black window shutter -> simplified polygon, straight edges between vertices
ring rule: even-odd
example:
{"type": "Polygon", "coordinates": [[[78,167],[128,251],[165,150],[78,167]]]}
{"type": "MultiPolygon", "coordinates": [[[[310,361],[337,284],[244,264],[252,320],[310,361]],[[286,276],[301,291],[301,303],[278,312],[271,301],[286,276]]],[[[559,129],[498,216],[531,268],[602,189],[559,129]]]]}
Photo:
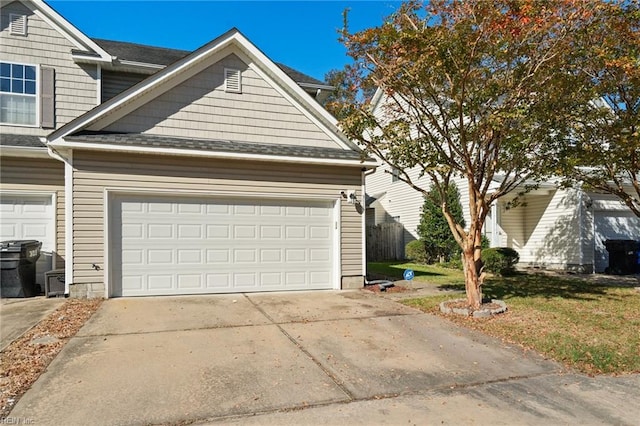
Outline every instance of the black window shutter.
{"type": "Polygon", "coordinates": [[[40,87],[41,107],[41,128],[55,128],[55,73],[53,68],[41,67],[40,73],[41,81],[40,87]]]}

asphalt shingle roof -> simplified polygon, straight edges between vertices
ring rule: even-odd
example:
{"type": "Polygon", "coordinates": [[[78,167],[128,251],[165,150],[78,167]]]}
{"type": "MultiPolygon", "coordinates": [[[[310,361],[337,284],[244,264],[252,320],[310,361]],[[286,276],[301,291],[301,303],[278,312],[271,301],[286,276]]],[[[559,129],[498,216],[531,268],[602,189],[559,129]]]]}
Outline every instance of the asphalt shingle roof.
{"type": "Polygon", "coordinates": [[[45,148],[45,145],[40,141],[40,137],[31,135],[10,134],[2,133],[0,136],[0,146],[14,146],[18,147],[39,148],[45,148]]]}
{"type": "MultiPolygon", "coordinates": [[[[65,141],[138,147],[178,149],[228,153],[233,153],[267,155],[306,158],[312,158],[346,160],[360,160],[364,158],[362,152],[335,148],[310,147],[306,146],[243,142],[224,140],[213,140],[191,139],[141,134],[105,133],[81,133],[66,137],[65,141]]],[[[367,163],[373,161],[372,159],[364,159],[367,163]]]]}
{"type": "MultiPolygon", "coordinates": [[[[190,51],[151,46],[133,43],[92,38],[92,40],[108,53],[122,60],[159,65],[168,65],[186,56],[191,53],[190,51]]],[[[283,64],[276,63],[283,71],[297,83],[320,85],[327,85],[325,83],[283,64]]]]}

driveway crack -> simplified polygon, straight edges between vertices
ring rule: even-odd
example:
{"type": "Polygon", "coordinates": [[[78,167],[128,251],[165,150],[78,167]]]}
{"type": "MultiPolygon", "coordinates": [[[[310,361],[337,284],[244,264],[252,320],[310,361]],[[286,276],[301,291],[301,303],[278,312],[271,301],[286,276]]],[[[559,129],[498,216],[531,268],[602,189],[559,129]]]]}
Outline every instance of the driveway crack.
{"type": "Polygon", "coordinates": [[[278,328],[283,335],[288,339],[302,352],[323,371],[348,398],[350,401],[354,401],[358,398],[344,385],[344,383],[340,380],[304,347],[277,322],[245,293],[242,295],[263,315],[274,325],[278,328]]]}

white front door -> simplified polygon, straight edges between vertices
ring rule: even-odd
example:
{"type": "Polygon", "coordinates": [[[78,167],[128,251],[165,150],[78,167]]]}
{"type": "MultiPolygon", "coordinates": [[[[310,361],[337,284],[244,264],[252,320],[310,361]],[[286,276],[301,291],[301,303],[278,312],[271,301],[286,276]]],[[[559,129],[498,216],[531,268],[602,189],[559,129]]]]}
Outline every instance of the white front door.
{"type": "Polygon", "coordinates": [[[334,226],[333,207],[331,202],[180,197],[146,196],[117,196],[112,204],[111,221],[113,231],[112,258],[112,296],[166,295],[318,289],[334,288],[334,226]]]}

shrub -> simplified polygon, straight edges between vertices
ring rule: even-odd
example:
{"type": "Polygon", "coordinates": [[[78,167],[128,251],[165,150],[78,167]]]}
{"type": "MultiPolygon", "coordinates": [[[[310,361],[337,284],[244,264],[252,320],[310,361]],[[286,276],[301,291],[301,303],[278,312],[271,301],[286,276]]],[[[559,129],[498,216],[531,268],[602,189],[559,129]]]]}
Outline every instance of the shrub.
{"type": "Polygon", "coordinates": [[[439,265],[441,266],[448,269],[463,270],[463,266],[462,259],[459,257],[453,257],[447,262],[443,262],[439,265]]]}
{"type": "Polygon", "coordinates": [[[519,255],[517,251],[511,248],[503,247],[499,248],[490,248],[482,250],[482,258],[485,270],[500,275],[509,275],[515,273],[515,264],[517,264],[519,260],[519,255]]]}
{"type": "Polygon", "coordinates": [[[417,263],[426,263],[427,258],[424,241],[420,240],[415,240],[408,243],[405,248],[405,256],[409,259],[417,263]]]}
{"type": "Polygon", "coordinates": [[[490,241],[488,238],[485,234],[482,234],[481,239],[481,248],[484,249],[490,248],[490,241]]]}
{"type": "MultiPolygon", "coordinates": [[[[426,250],[426,262],[431,263],[438,261],[448,261],[459,256],[461,251],[459,246],[456,241],[442,212],[442,196],[434,186],[425,197],[424,203],[422,209],[421,219],[417,229],[426,250]]],[[[463,216],[463,212],[460,200],[460,195],[455,183],[451,183],[446,194],[446,199],[449,209],[457,223],[464,227],[465,223],[463,216]]]]}

